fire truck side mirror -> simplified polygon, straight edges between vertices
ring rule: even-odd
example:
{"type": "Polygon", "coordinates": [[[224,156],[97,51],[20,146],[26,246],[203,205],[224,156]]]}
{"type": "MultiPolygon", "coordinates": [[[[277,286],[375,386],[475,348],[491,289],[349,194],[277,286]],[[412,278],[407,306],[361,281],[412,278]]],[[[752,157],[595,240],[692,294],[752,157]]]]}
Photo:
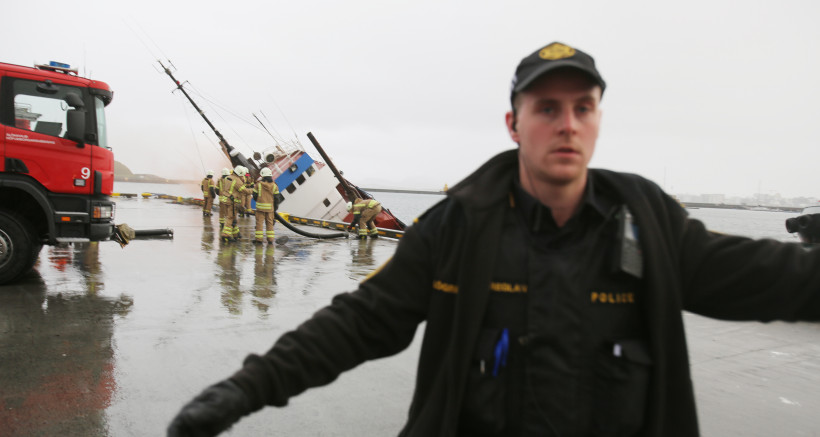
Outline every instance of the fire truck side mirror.
{"type": "Polygon", "coordinates": [[[84,147],[85,121],[85,111],[76,109],[72,109],[67,112],[67,131],[65,135],[66,138],[78,142],[78,147],[84,147]]]}

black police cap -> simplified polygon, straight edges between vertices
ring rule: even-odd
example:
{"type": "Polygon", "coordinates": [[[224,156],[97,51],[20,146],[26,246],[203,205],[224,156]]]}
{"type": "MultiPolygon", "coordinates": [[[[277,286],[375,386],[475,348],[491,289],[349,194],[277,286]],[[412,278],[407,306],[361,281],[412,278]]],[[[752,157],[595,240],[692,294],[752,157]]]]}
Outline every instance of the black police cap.
{"type": "Polygon", "coordinates": [[[573,68],[582,71],[590,76],[601,88],[602,93],[606,86],[605,82],[596,68],[594,58],[580,50],[558,42],[553,42],[522,59],[517,68],[511,85],[511,101],[515,98],[516,94],[524,90],[537,79],[547,73],[560,68],[573,68]]]}

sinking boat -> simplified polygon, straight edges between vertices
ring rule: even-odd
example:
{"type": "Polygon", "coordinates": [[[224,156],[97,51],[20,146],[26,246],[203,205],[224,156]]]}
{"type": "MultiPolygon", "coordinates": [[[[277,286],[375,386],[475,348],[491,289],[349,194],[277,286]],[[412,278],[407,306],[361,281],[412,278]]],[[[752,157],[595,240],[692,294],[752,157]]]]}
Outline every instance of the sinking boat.
{"type": "MultiPolygon", "coordinates": [[[[222,150],[233,166],[242,165],[248,169],[255,181],[259,176],[259,171],[265,167],[269,168],[280,191],[279,211],[284,211],[290,215],[318,221],[325,221],[350,223],[354,216],[346,210],[346,204],[358,198],[373,199],[372,195],[349,181],[337,170],[316,139],[311,133],[306,134],[324,161],[315,160],[301,145],[298,141],[290,144],[277,144],[247,157],[232,146],[211,122],[187,92],[183,84],[175,78],[168,67],[158,60],[164,70],[217,136],[222,150]]],[[[377,227],[394,231],[403,231],[407,226],[386,207],[382,205],[382,212],[377,215],[374,222],[377,227]]]]}
{"type": "Polygon", "coordinates": [[[784,222],[788,233],[798,233],[801,242],[809,244],[815,244],[820,243],[820,206],[810,206],[803,209],[799,216],[790,218],[784,222]]]}

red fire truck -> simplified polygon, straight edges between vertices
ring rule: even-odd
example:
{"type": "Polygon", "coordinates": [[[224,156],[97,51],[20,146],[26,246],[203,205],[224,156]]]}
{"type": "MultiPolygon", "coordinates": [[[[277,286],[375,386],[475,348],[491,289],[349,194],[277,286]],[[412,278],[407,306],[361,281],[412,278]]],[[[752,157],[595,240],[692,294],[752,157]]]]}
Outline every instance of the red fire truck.
{"type": "Polygon", "coordinates": [[[29,67],[0,63],[0,213],[0,284],[11,282],[30,270],[44,244],[96,241],[110,239],[114,230],[114,204],[109,197],[113,189],[114,156],[107,142],[104,109],[114,95],[106,83],[80,77],[68,64],[53,63],[29,67]]]}

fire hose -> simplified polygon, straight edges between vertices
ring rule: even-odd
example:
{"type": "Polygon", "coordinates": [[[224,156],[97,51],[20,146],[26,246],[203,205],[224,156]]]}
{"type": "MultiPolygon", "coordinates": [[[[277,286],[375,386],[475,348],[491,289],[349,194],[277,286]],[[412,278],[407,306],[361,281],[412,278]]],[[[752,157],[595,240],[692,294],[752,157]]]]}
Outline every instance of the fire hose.
{"type": "Polygon", "coordinates": [[[346,238],[348,234],[344,232],[328,233],[313,233],[304,231],[294,226],[277,213],[279,212],[274,212],[277,221],[281,223],[287,228],[296,233],[310,238],[324,239],[339,238],[346,238]]]}

